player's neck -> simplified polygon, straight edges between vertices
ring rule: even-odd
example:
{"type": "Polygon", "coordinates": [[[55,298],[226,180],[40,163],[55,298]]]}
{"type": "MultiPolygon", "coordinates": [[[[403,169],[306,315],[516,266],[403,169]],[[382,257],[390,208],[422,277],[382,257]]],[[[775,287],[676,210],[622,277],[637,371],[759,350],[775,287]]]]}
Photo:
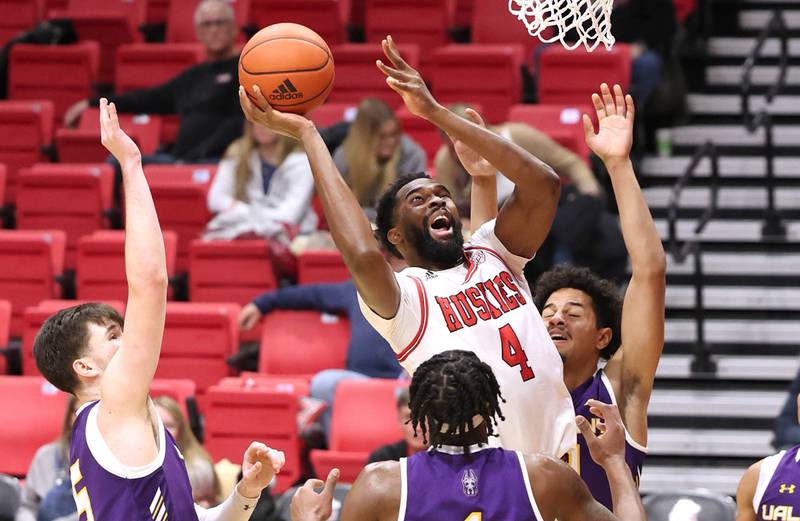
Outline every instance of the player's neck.
{"type": "Polygon", "coordinates": [[[485,421],[472,430],[462,434],[450,435],[442,435],[438,441],[443,445],[459,447],[463,447],[481,444],[488,444],[488,433],[485,421]]]}
{"type": "Polygon", "coordinates": [[[577,388],[594,375],[597,370],[598,359],[591,361],[577,361],[571,364],[569,360],[564,364],[564,379],[565,385],[570,392],[577,388]]]}
{"type": "Polygon", "coordinates": [[[432,271],[441,271],[453,268],[463,263],[463,256],[455,263],[445,263],[432,261],[428,259],[425,259],[415,254],[408,254],[405,258],[410,266],[432,271]]]}
{"type": "Polygon", "coordinates": [[[77,406],[78,408],[84,404],[91,402],[100,400],[101,398],[100,385],[91,385],[89,386],[83,386],[79,391],[75,393],[78,402],[77,406]]]}

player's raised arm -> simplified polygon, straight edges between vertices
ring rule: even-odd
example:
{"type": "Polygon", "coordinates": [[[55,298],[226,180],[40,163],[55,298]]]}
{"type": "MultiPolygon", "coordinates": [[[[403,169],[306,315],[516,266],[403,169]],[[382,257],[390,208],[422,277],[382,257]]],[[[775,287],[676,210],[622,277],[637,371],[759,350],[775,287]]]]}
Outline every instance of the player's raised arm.
{"type": "Polygon", "coordinates": [[[384,259],[366,216],[351,191],[338,171],[326,146],[313,123],[305,117],[273,110],[256,86],[253,95],[259,106],[252,103],[240,86],[240,102],[247,119],[254,123],[263,125],[279,133],[290,136],[301,141],[309,160],[315,182],[316,192],[321,199],[323,210],[336,246],[340,250],[362,298],[371,309],[384,318],[394,317],[399,306],[400,290],[390,266],[384,259]]]}
{"type": "MultiPolygon", "coordinates": [[[[121,346],[109,363],[102,382],[101,418],[107,417],[116,420],[146,412],[148,394],[158,361],[164,327],[168,280],[163,239],[154,205],[142,168],[140,152],[133,141],[120,128],[115,106],[102,99],[100,105],[101,140],[103,145],[116,157],[122,168],[126,215],[125,244],[125,265],[128,284],[128,298],[121,346]]],[[[110,335],[119,333],[110,329],[110,335]]]]}
{"type": "Polygon", "coordinates": [[[595,134],[588,116],[583,116],[587,144],[603,161],[610,175],[619,212],[623,237],[631,260],[632,274],[624,299],[621,322],[621,347],[605,369],[612,381],[620,383],[622,396],[620,403],[625,424],[636,441],[645,446],[647,442],[647,408],[652,390],[655,374],[664,343],[665,291],[666,260],[662,242],[638,183],[629,157],[632,141],[634,117],[634,104],[630,95],[624,96],[620,87],[615,84],[613,96],[607,85],[603,83],[600,95],[594,94],[592,98],[600,124],[599,132],[595,134]]]}
{"type": "Polygon", "coordinates": [[[382,43],[384,52],[394,67],[390,67],[378,60],[377,65],[387,77],[387,84],[401,95],[407,107],[412,113],[433,123],[453,138],[462,141],[501,172],[515,184],[515,191],[499,212],[495,228],[495,234],[512,254],[531,258],[548,234],[557,205],[560,191],[560,181],[558,175],[548,166],[520,147],[484,128],[458,116],[441,105],[432,97],[419,73],[402,59],[392,39],[389,35],[382,43]]]}

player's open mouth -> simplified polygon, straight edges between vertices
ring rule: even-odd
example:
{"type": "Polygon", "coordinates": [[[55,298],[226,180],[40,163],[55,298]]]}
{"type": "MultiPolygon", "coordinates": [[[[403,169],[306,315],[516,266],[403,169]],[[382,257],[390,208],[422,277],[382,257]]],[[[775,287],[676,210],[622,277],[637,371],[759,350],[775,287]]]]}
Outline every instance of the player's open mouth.
{"type": "Polygon", "coordinates": [[[446,213],[442,212],[435,216],[430,222],[429,228],[431,235],[434,239],[447,239],[453,236],[453,229],[450,216],[446,213]]]}
{"type": "Polygon", "coordinates": [[[554,332],[550,332],[550,337],[553,342],[560,342],[567,341],[568,337],[565,333],[553,331],[554,332]]]}

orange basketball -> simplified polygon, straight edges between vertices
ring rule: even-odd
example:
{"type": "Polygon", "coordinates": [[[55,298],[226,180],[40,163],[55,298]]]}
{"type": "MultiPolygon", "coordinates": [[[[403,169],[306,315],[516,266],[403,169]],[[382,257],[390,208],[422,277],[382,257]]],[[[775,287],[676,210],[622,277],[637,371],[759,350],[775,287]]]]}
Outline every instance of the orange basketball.
{"type": "Polygon", "coordinates": [[[239,63],[239,80],[250,98],[255,103],[253,86],[258,85],[262,93],[273,108],[285,112],[303,114],[322,104],[332,89],[334,78],[334,65],[332,55],[326,42],[314,31],[302,25],[291,23],[278,23],[262,29],[249,40],[241,52],[239,63]]]}

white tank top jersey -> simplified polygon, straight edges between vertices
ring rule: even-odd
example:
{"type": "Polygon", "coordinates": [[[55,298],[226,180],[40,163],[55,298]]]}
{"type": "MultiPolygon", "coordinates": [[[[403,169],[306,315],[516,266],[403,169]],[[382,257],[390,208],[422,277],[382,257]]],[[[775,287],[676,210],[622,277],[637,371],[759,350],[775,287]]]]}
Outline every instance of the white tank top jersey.
{"type": "Polygon", "coordinates": [[[529,259],[511,254],[495,235],[493,220],[483,225],[465,245],[465,263],[439,272],[412,266],[395,275],[401,290],[400,305],[395,317],[383,320],[358,297],[364,317],[390,344],[402,366],[412,375],[420,364],[439,353],[456,349],[471,351],[492,368],[506,402],[500,405],[506,420],[499,423],[499,438],[490,438],[490,444],[511,450],[561,457],[575,445],[577,431],[572,401],[563,381],[563,363],[534,304],[530,289],[523,274],[523,268],[529,259]]]}

